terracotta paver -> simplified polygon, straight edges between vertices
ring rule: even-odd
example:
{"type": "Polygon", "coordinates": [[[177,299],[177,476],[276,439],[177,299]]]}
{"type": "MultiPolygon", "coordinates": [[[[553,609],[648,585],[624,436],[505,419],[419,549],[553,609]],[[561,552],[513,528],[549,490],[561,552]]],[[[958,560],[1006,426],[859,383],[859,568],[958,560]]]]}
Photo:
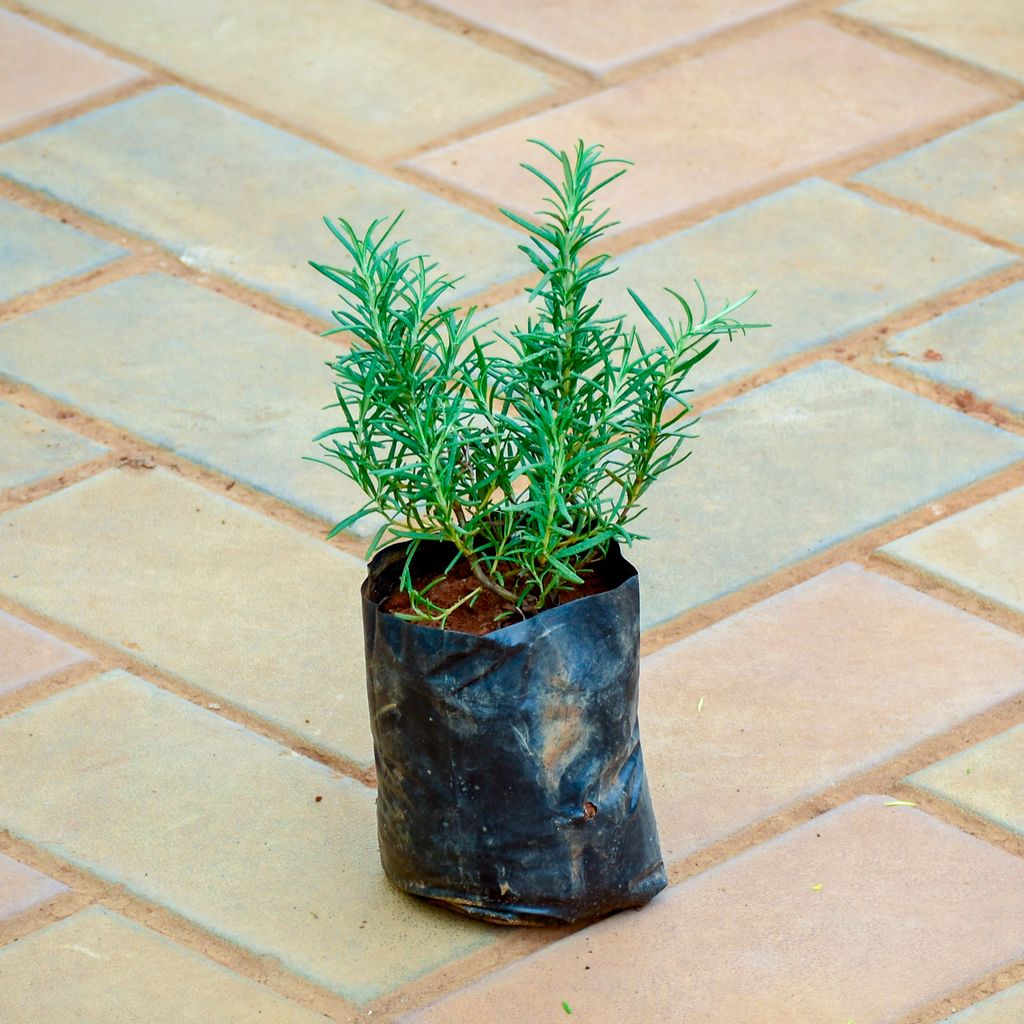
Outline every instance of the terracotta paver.
{"type": "Polygon", "coordinates": [[[1016,1021],[1024,1020],[1024,982],[1009,988],[955,1014],[941,1024],[1012,1024],[1016,1021]]]}
{"type": "Polygon", "coordinates": [[[0,610],[0,694],[12,691],[71,668],[88,660],[88,656],[83,652],[63,642],[26,622],[0,610]]]}
{"type": "Polygon", "coordinates": [[[844,13],[866,21],[949,55],[1024,81],[1024,47],[1020,46],[1024,30],[1024,8],[1015,0],[986,0],[971,7],[969,18],[960,0],[859,0],[840,9],[844,13]]]}
{"type": "Polygon", "coordinates": [[[1024,455],[1024,440],[835,363],[822,361],[714,408],[699,423],[693,457],[664,476],[646,495],[645,540],[629,552],[641,572],[642,617],[649,626],[720,596],[1002,468],[1024,455]]]}
{"type": "Polygon", "coordinates": [[[672,0],[633,0],[625,18],[622,5],[611,0],[550,4],[540,0],[518,0],[513,4],[495,0],[429,0],[435,6],[450,11],[486,29],[505,34],[543,52],[599,74],[676,45],[695,41],[788,5],[792,0],[691,0],[684,5],[672,0]]]}
{"type": "Polygon", "coordinates": [[[126,673],[113,672],[0,721],[0,825],[247,948],[276,957],[292,970],[353,1000],[365,1001],[491,940],[496,929],[453,916],[391,889],[378,864],[373,791],[126,673]],[[43,798],[24,800],[28,788],[43,798]],[[110,737],[117,736],[117,752],[112,755],[110,737]]]}
{"type": "Polygon", "coordinates": [[[1024,488],[1018,488],[894,541],[880,550],[889,557],[915,566],[957,588],[973,592],[984,599],[1024,613],[1024,545],[1020,544],[1024,519],[1024,488]]]}
{"type": "Polygon", "coordinates": [[[1024,103],[997,113],[896,157],[855,176],[856,180],[983,230],[996,237],[1024,246],[1024,103]]]}
{"type": "MultiPolygon", "coordinates": [[[[56,896],[67,891],[67,887],[53,879],[5,855],[0,852],[0,921],[8,920],[46,902],[56,896]]],[[[0,978],[6,977],[0,967],[0,978]]]]}
{"type": "Polygon", "coordinates": [[[1024,689],[1024,639],[855,565],[844,565],[726,619],[646,658],[642,670],[641,722],[645,754],[665,856],[670,860],[685,856],[816,791],[827,790],[849,775],[869,768],[1024,689]]]}
{"type": "Polygon", "coordinates": [[[687,1024],[712,1020],[788,1024],[794,1021],[852,1021],[874,1024],[890,1021],[1024,954],[1024,862],[909,807],[887,807],[883,797],[863,797],[667,891],[646,910],[612,918],[469,987],[430,1008],[401,1018],[410,1023],[530,1024],[559,1018],[563,998],[578,1018],[592,1024],[664,1020],[687,1024]]]}
{"type": "MultiPolygon", "coordinates": [[[[722,344],[694,373],[692,380],[699,392],[727,382],[803,350],[826,343],[1013,261],[1010,254],[880,204],[824,180],[813,178],[633,250],[613,260],[617,272],[595,284],[593,295],[605,300],[604,315],[626,313],[651,333],[625,289],[632,286],[661,318],[679,318],[680,306],[662,290],[668,285],[700,304],[693,278],[699,279],[714,310],[756,288],[758,293],[738,315],[751,322],[767,322],[772,326],[722,344]]],[[[524,296],[487,309],[487,316],[500,316],[499,328],[525,322],[529,304],[524,296]]]]}
{"type": "Polygon", "coordinates": [[[342,476],[301,458],[322,454],[312,437],[337,422],[338,412],[321,408],[333,399],[333,375],[323,364],[344,346],[337,340],[327,341],[180,279],[154,275],[128,278],[0,325],[0,372],[200,463],[210,466],[334,522],[363,505],[362,493],[342,476]],[[132,340],[130,344],[110,346],[111,332],[132,340]]]}
{"type": "Polygon", "coordinates": [[[356,596],[364,574],[362,563],[310,537],[162,470],[131,472],[111,470],[0,517],[0,537],[4,546],[0,591],[28,607],[72,626],[208,691],[212,702],[224,697],[308,739],[366,764],[371,760],[362,659],[362,633],[356,596]],[[88,545],[76,544],[74,537],[89,536],[88,545]]]}
{"type": "Polygon", "coordinates": [[[0,399],[0,490],[26,485],[50,477],[79,464],[99,458],[107,452],[106,448],[43,417],[0,399]]]}
{"type": "Polygon", "coordinates": [[[170,10],[158,0],[140,0],[127,18],[118,0],[31,0],[29,6],[196,82],[244,102],[364,156],[386,155],[415,146],[547,94],[552,87],[546,76],[531,67],[370,0],[316,0],[305,2],[284,18],[274,0],[220,0],[215,6],[198,0],[182,0],[170,10]]]}
{"type": "Polygon", "coordinates": [[[93,907],[33,934],[0,951],[0,975],[4,980],[4,1024],[32,1024],[73,1021],[77,1024],[112,1024],[116,1022],[145,1021],[150,1024],[247,1024],[260,1019],[282,1024],[326,1024],[328,1018],[303,1008],[251,980],[245,979],[152,931],[103,908],[93,907]]]}
{"type": "Polygon", "coordinates": [[[1024,375],[1020,374],[1021,325],[1024,321],[1024,283],[1018,283],[975,301],[913,329],[890,337],[887,343],[887,354],[894,364],[915,374],[958,389],[965,389],[984,399],[1024,415],[1024,375]]]}
{"type": "Polygon", "coordinates": [[[544,154],[523,140],[537,137],[559,146],[571,146],[579,136],[605,145],[610,156],[628,155],[637,167],[603,194],[625,227],[633,227],[745,188],[789,175],[883,141],[899,133],[964,113],[995,100],[991,93],[818,22],[807,21],[783,28],[629,82],[591,97],[417,157],[409,166],[483,197],[527,212],[537,208],[542,185],[517,167],[520,160],[539,160],[544,154]]]}
{"type": "Polygon", "coordinates": [[[142,77],[141,71],[121,61],[113,59],[76,41],[9,11],[0,11],[0,52],[4,53],[0,65],[0,130],[9,130],[40,115],[54,113],[68,106],[86,101],[115,87],[127,84],[142,77]]]}
{"type": "Polygon", "coordinates": [[[320,219],[343,212],[362,229],[374,218],[406,210],[403,231],[454,274],[466,274],[462,294],[529,270],[524,256],[516,250],[517,232],[184,89],[164,87],[0,146],[0,172],[31,188],[42,189],[101,218],[161,243],[190,266],[224,275],[328,319],[338,288],[307,266],[310,258],[333,265],[345,256],[320,219]]]}
{"type": "Polygon", "coordinates": [[[61,280],[81,275],[125,254],[125,250],[43,215],[0,198],[0,302],[5,302],[61,280]]]}
{"type": "Polygon", "coordinates": [[[1020,725],[914,773],[906,781],[951,801],[958,806],[995,822],[1005,828],[1024,835],[1024,804],[1021,799],[1024,788],[1024,725],[1020,725]]]}

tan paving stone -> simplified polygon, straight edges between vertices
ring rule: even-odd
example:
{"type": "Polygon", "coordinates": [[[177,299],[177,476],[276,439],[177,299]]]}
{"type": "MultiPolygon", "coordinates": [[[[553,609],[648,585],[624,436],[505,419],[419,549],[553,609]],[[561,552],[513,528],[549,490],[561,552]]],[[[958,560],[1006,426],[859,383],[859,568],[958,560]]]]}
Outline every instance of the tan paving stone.
{"type": "Polygon", "coordinates": [[[81,651],[69,645],[4,611],[0,610],[0,693],[9,692],[86,661],[88,657],[81,651]]]}
{"type": "MultiPolygon", "coordinates": [[[[694,371],[693,385],[703,392],[803,350],[832,341],[1013,261],[1011,255],[818,178],[812,178],[630,251],[612,261],[616,272],[596,283],[591,294],[606,301],[602,316],[625,314],[653,336],[625,289],[634,288],[661,318],[678,318],[681,309],[663,289],[666,285],[700,303],[693,277],[699,279],[713,310],[756,289],[757,295],[738,314],[746,320],[773,325],[723,343],[694,371]]],[[[525,295],[489,308],[486,315],[501,318],[494,328],[506,330],[525,322],[530,307],[525,295]]]]}
{"type": "Polygon", "coordinates": [[[326,1024],[328,1018],[301,1007],[257,983],[244,978],[158,934],[105,909],[96,906],[32,934],[0,952],[0,975],[4,980],[4,1024],[126,1024],[143,1021],[150,1024],[249,1024],[258,1018],[272,1024],[326,1024]]]}
{"type": "Polygon", "coordinates": [[[667,473],[643,498],[648,509],[637,525],[648,538],[629,552],[641,572],[642,622],[647,626],[662,622],[927,503],[1024,458],[1023,439],[836,363],[823,360],[715,407],[700,419],[692,458],[667,473]]]}
{"type": "Polygon", "coordinates": [[[1024,488],[1018,488],[890,543],[879,550],[896,560],[913,565],[957,588],[974,592],[984,599],[1024,613],[1024,488]]]}
{"type": "Polygon", "coordinates": [[[1024,836],[1024,725],[1020,725],[914,773],[906,779],[910,784],[932,792],[964,809],[989,819],[1024,836]]]}
{"type": "Polygon", "coordinates": [[[321,217],[342,215],[364,230],[373,219],[406,211],[401,236],[416,240],[413,252],[431,254],[451,275],[466,275],[454,294],[465,295],[528,271],[528,260],[515,248],[522,235],[507,227],[181,87],[168,85],[0,145],[0,172],[30,188],[43,191],[122,228],[158,242],[192,268],[225,275],[329,321],[329,310],[338,307],[338,287],[308,266],[309,259],[334,266],[346,255],[324,225],[321,217]]]}
{"type": "Polygon", "coordinates": [[[839,567],[704,630],[645,659],[642,671],[641,720],[645,753],[666,860],[675,860],[878,763],[1018,692],[1024,692],[1024,639],[853,564],[839,567]]]}
{"type": "MultiPolygon", "coordinates": [[[[7,920],[39,905],[67,890],[66,886],[31,868],[5,855],[0,852],[0,921],[7,920]]],[[[6,979],[2,966],[0,966],[0,979],[6,979]]]]}
{"type": "Polygon", "coordinates": [[[127,472],[114,469],[0,517],[0,541],[4,546],[0,590],[25,605],[85,632],[208,691],[213,701],[222,696],[304,737],[366,764],[373,758],[366,709],[358,589],[364,574],[359,560],[164,471],[127,472]]]}
{"type": "Polygon", "coordinates": [[[53,422],[10,403],[0,400],[0,490],[22,486],[47,478],[79,464],[97,459],[107,452],[106,448],[53,422]]]}
{"type": "Polygon", "coordinates": [[[525,211],[538,208],[541,184],[517,167],[522,159],[536,160],[544,154],[523,140],[537,137],[559,146],[571,146],[578,137],[605,144],[609,155],[630,157],[637,166],[602,194],[625,227],[632,227],[845,154],[995,100],[995,94],[820,23],[807,21],[767,33],[697,59],[687,61],[582,100],[433,151],[411,161],[409,165],[493,201],[525,211]]]}
{"type": "Polygon", "coordinates": [[[373,791],[218,716],[122,672],[113,672],[0,721],[0,826],[172,910],[240,946],[279,958],[288,968],[355,1001],[370,999],[491,940],[497,930],[457,917],[401,894],[386,882],[378,861],[373,791]]]}
{"type": "Polygon", "coordinates": [[[152,274],[126,278],[0,324],[0,372],[84,411],[334,522],[363,506],[363,493],[342,475],[300,458],[322,454],[311,438],[337,422],[337,409],[322,410],[334,398],[333,375],[323,364],[344,348],[336,338],[329,341],[178,278],[152,274]]]}
{"type": "Polygon", "coordinates": [[[1024,982],[1011,987],[955,1014],[945,1020],[942,1024],[1018,1024],[1024,1020],[1024,982]]]}
{"type": "Polygon", "coordinates": [[[564,0],[556,5],[542,0],[516,0],[515,4],[500,0],[429,0],[433,5],[452,12],[484,28],[510,36],[545,53],[599,74],[670,47],[693,41],[788,5],[791,0],[688,0],[687,4],[671,0],[633,0],[627,9],[617,0],[564,0]]]}
{"type": "Polygon", "coordinates": [[[5,302],[38,289],[87,272],[126,254],[125,250],[15,203],[0,199],[0,302],[5,302]]]}
{"type": "Polygon", "coordinates": [[[0,130],[11,129],[36,116],[55,112],[142,77],[141,71],[11,12],[0,10],[0,130]]]}
{"type": "Polygon", "coordinates": [[[996,402],[1024,416],[1024,365],[1021,360],[1021,345],[1024,338],[1024,282],[1019,282],[887,339],[887,352],[876,357],[879,362],[891,361],[911,373],[937,381],[950,387],[968,390],[984,400],[996,402]]]}
{"type": "Polygon", "coordinates": [[[540,71],[415,18],[370,0],[305,0],[284,15],[275,0],[179,0],[171,8],[161,0],[136,0],[128,17],[120,0],[30,0],[29,6],[129,52],[156,63],[183,77],[248,103],[363,156],[385,156],[470,125],[551,91],[550,81],[540,71]]]}
{"type": "Polygon", "coordinates": [[[993,236],[1024,246],[1024,104],[1018,104],[893,158],[857,175],[853,179],[986,231],[993,236]]]}
{"type": "Polygon", "coordinates": [[[884,798],[866,796],[665,892],[640,913],[623,913],[556,944],[404,1020],[410,1024],[533,1024],[564,1019],[563,999],[586,1024],[669,1021],[675,1024],[705,1024],[709,1021],[790,1024],[801,1022],[887,1023],[1024,955],[1024,862],[911,808],[885,806],[884,798]]]}
{"type": "Polygon", "coordinates": [[[981,0],[970,5],[969,15],[962,0],[859,0],[841,9],[843,13],[869,22],[957,58],[1024,80],[1024,7],[1016,0],[981,0]]]}

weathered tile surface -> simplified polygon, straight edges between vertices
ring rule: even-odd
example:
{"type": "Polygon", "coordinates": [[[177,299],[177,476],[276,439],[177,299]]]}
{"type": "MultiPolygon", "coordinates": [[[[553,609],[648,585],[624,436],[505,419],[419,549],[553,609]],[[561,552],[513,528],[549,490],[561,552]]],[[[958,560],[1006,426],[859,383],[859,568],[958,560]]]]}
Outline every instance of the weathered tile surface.
{"type": "Polygon", "coordinates": [[[675,860],[858,772],[869,768],[1024,689],[1024,639],[878,575],[847,564],[770,599],[658,652],[643,661],[641,719],[645,752],[666,859],[675,860]]]}
{"type": "Polygon", "coordinates": [[[106,452],[106,448],[33,413],[7,402],[0,401],[0,490],[32,483],[58,473],[73,466],[98,458],[106,452]]]}
{"type": "Polygon", "coordinates": [[[1020,414],[1024,414],[1024,362],[1020,356],[1024,339],[1024,283],[1018,283],[893,337],[888,340],[887,353],[895,364],[914,373],[954,388],[967,389],[983,399],[994,402],[1020,414]]]}
{"type": "Polygon", "coordinates": [[[280,1024],[326,1024],[327,1018],[303,1008],[255,982],[250,981],[156,933],[103,908],[93,907],[33,934],[0,951],[0,974],[4,979],[4,1024],[60,1024],[118,1024],[138,1021],[153,1024],[248,1024],[258,1019],[280,1024]]]}
{"type": "MultiPolygon", "coordinates": [[[[625,288],[633,287],[660,316],[679,318],[679,306],[662,290],[666,285],[698,301],[693,279],[699,279],[714,310],[756,288],[758,293],[738,315],[750,321],[773,325],[721,345],[694,373],[693,381],[700,390],[718,385],[810,347],[826,343],[1012,261],[1006,253],[872,201],[820,179],[811,179],[629,252],[613,262],[620,269],[594,287],[594,294],[606,300],[608,314],[624,312],[643,323],[625,288]]],[[[502,317],[500,326],[525,321],[526,297],[492,307],[486,314],[502,317]]]]}
{"type": "Polygon", "coordinates": [[[197,0],[181,0],[170,12],[161,0],[140,0],[127,18],[118,0],[31,0],[30,6],[196,82],[243,101],[358,154],[383,156],[424,143],[549,93],[551,85],[545,75],[519,62],[370,0],[307,0],[283,18],[275,0],[223,0],[213,5],[197,0]]]}
{"type": "Polygon", "coordinates": [[[126,229],[159,241],[192,267],[223,274],[327,318],[338,288],[306,265],[309,259],[335,264],[345,255],[322,222],[322,215],[343,215],[362,229],[374,218],[406,211],[403,236],[413,239],[416,250],[431,253],[452,275],[465,273],[462,294],[528,270],[524,256],[516,251],[516,232],[181,88],[164,87],[0,146],[0,172],[30,187],[41,189],[126,229]]]}
{"type": "Polygon", "coordinates": [[[0,590],[27,606],[77,628],[219,696],[240,704],[300,735],[367,764],[372,758],[367,722],[358,593],[363,574],[361,562],[322,543],[164,471],[128,472],[112,470],[0,517],[0,540],[5,550],[0,590]]]}
{"type": "Polygon", "coordinates": [[[657,482],[647,493],[648,511],[637,527],[652,539],[639,542],[629,555],[641,570],[643,619],[647,625],[660,622],[877,525],[1000,468],[1024,454],[1024,440],[835,363],[825,360],[714,408],[701,421],[692,457],[657,482]]]}
{"type": "Polygon", "coordinates": [[[338,520],[362,505],[361,492],[341,475],[302,459],[321,454],[312,437],[337,421],[321,407],[334,400],[332,374],[323,364],[343,347],[176,278],[153,275],[126,279],[0,325],[0,372],[163,446],[269,492],[324,518],[338,520]],[[111,345],[111,335],[132,341],[111,345]]]}
{"type": "Polygon", "coordinates": [[[88,658],[83,652],[69,645],[4,611],[0,610],[0,694],[12,691],[83,662],[88,658]]]}
{"type": "Polygon", "coordinates": [[[913,565],[959,588],[974,592],[987,600],[1024,613],[1024,488],[1018,488],[897,540],[882,548],[882,552],[897,560],[913,565]]]}
{"type": "Polygon", "coordinates": [[[1024,726],[1020,725],[908,776],[908,782],[938,795],[967,810],[992,820],[1003,827],[1024,834],[1024,726]]]}
{"type": "MultiPolygon", "coordinates": [[[[31,868],[5,855],[0,852],[0,921],[9,919],[43,903],[66,890],[66,886],[31,868]]],[[[5,977],[2,968],[0,968],[0,977],[5,977]]]]}
{"type": "Polygon", "coordinates": [[[390,989],[489,940],[494,930],[439,912],[389,887],[378,862],[373,792],[228,721],[122,672],[114,672],[1,721],[0,821],[12,831],[172,909],[216,933],[257,952],[272,954],[294,971],[360,1002],[390,989]],[[25,802],[20,795],[29,787],[45,798],[25,802]]]}
{"type": "Polygon", "coordinates": [[[36,116],[54,112],[72,104],[87,100],[111,88],[131,82],[141,76],[140,71],[123,62],[112,59],[76,41],[8,11],[0,11],[0,52],[4,53],[0,66],[0,130],[8,130],[36,116]]]}
{"type": "Polygon", "coordinates": [[[671,47],[701,38],[788,5],[791,0],[691,0],[683,5],[674,0],[634,0],[626,12],[621,4],[608,0],[552,4],[539,0],[518,0],[513,4],[496,0],[429,0],[433,4],[488,29],[505,34],[557,58],[600,73],[671,47]]]}
{"type": "Polygon", "coordinates": [[[962,0],[858,0],[841,9],[845,13],[872,23],[954,57],[978,64],[986,68],[1024,80],[1024,8],[1015,0],[988,0],[972,6],[967,17],[962,0]]]}
{"type": "Polygon", "coordinates": [[[540,152],[523,140],[538,137],[558,146],[571,146],[578,137],[603,143],[611,156],[628,156],[637,166],[602,194],[627,228],[847,154],[909,129],[951,117],[994,99],[993,94],[825,25],[810,21],[770,32],[587,98],[428,153],[411,161],[413,167],[501,204],[532,212],[540,204],[541,184],[517,167],[522,158],[536,159],[540,152]]]}
{"type": "Polygon", "coordinates": [[[1009,988],[955,1014],[941,1024],[1012,1024],[1024,1020],[1024,982],[1009,988]]]}
{"type": "Polygon", "coordinates": [[[1024,103],[994,114],[861,173],[854,179],[981,229],[994,236],[1024,245],[1024,103]]]}
{"type": "Polygon", "coordinates": [[[86,273],[124,254],[125,250],[7,200],[0,199],[0,301],[6,301],[64,279],[86,273]]]}
{"type": "Polygon", "coordinates": [[[667,1020],[684,1024],[714,1020],[785,1024],[800,1021],[855,1021],[859,1024],[884,1024],[1024,954],[1024,862],[908,807],[884,807],[884,798],[866,796],[665,892],[645,912],[621,914],[552,946],[404,1020],[418,1024],[473,1021],[477,1024],[525,1024],[560,1019],[562,998],[588,1024],[667,1020]]]}

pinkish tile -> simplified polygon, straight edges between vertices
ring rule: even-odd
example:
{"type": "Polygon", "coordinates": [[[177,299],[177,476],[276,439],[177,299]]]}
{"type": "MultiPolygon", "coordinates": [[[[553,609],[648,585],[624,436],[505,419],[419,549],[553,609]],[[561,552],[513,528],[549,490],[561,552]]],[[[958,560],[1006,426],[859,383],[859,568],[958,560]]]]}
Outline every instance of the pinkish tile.
{"type": "Polygon", "coordinates": [[[433,4],[486,29],[510,36],[538,50],[598,74],[680,44],[696,41],[719,31],[789,5],[791,0],[680,0],[633,0],[626,11],[617,0],[564,0],[556,4],[543,0],[428,0],[433,4]]]}
{"type": "Polygon", "coordinates": [[[401,1021],[407,1024],[529,1024],[567,1019],[594,1024],[665,1021],[674,1024],[829,1024],[890,1022],[1024,955],[1024,861],[910,808],[886,805],[885,797],[863,797],[665,892],[643,911],[622,913],[551,946],[401,1021]]]}
{"type": "Polygon", "coordinates": [[[0,10],[0,130],[9,129],[38,115],[51,113],[142,77],[141,70],[108,57],[74,40],[8,11],[0,10]]]}
{"type": "Polygon", "coordinates": [[[701,631],[643,660],[641,718],[645,754],[666,861],[675,860],[876,764],[1024,690],[1024,639],[889,579],[847,563],[701,631]]]}
{"type": "Polygon", "coordinates": [[[0,922],[12,918],[45,902],[62,892],[67,891],[64,885],[33,869],[5,855],[0,852],[0,922]]]}
{"type": "Polygon", "coordinates": [[[33,626],[5,612],[0,609],[0,694],[12,691],[88,660],[88,655],[33,626]]]}
{"type": "MultiPolygon", "coordinates": [[[[625,227],[633,227],[754,185],[761,185],[882,142],[908,130],[932,124],[995,101],[996,94],[821,23],[806,20],[629,82],[621,86],[425,154],[409,162],[409,166],[496,203],[526,212],[538,208],[541,184],[518,167],[520,160],[545,157],[524,140],[537,137],[564,148],[579,138],[605,145],[608,155],[630,157],[637,165],[603,194],[625,227]]],[[[736,248],[759,244],[757,239],[736,238],[736,248]]]]}

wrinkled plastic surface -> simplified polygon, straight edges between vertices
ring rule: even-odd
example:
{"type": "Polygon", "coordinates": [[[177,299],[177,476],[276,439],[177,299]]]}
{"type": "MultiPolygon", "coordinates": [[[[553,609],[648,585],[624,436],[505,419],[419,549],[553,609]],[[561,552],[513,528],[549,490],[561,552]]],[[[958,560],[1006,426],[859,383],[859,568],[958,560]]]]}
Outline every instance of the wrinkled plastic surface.
{"type": "MultiPolygon", "coordinates": [[[[614,547],[608,560],[618,586],[480,636],[417,625],[381,610],[379,604],[397,590],[406,545],[394,545],[375,556],[362,589],[368,693],[378,782],[378,832],[383,869],[397,887],[472,915],[512,925],[584,921],[648,902],[666,883],[638,732],[639,590],[635,570],[614,547]]],[[[416,563],[442,572],[453,554],[448,544],[421,544],[416,563]]]]}

